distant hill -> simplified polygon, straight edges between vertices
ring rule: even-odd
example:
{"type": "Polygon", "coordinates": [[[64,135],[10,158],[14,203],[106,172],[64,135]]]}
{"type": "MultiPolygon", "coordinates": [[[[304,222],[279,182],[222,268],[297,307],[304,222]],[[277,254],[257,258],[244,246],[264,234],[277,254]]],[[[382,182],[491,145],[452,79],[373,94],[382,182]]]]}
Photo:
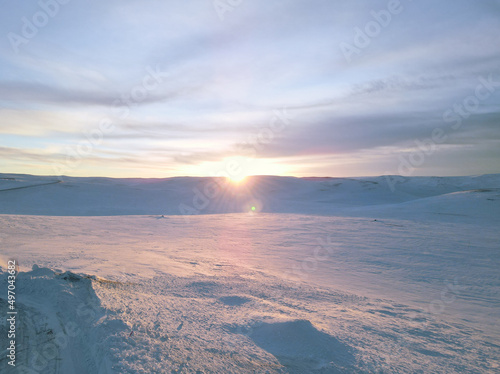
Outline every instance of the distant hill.
{"type": "Polygon", "coordinates": [[[233,184],[223,178],[179,177],[160,179],[131,179],[58,177],[8,174],[0,174],[0,214],[91,216],[122,215],[176,215],[238,213],[296,213],[326,215],[360,216],[414,219],[424,216],[428,219],[449,220],[466,220],[483,219],[489,221],[499,220],[500,213],[500,174],[465,177],[389,177],[385,176],[360,178],[303,178],[268,176],[258,176],[250,177],[240,184],[233,184]]]}

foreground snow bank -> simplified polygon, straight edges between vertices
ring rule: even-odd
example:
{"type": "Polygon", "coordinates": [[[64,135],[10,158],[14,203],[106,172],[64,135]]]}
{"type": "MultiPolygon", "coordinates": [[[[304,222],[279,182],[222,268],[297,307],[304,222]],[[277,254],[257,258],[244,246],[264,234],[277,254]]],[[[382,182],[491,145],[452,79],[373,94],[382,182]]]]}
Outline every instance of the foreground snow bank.
{"type": "MultiPolygon", "coordinates": [[[[386,300],[371,299],[333,290],[285,280],[259,272],[233,266],[221,267],[218,276],[202,274],[179,276],[161,273],[151,278],[130,277],[129,281],[120,282],[79,274],[34,266],[32,271],[19,273],[18,279],[20,332],[18,366],[12,373],[123,373],[333,373],[366,372],[492,372],[497,362],[498,346],[476,338],[478,332],[464,325],[445,322],[407,306],[386,300]]],[[[2,272],[0,282],[3,288],[6,277],[2,272]]]]}
{"type": "MultiPolygon", "coordinates": [[[[15,368],[8,367],[6,372],[19,373],[73,373],[78,374],[95,373],[112,373],[109,359],[107,355],[113,344],[128,327],[123,322],[101,307],[100,302],[94,291],[92,284],[97,278],[44,268],[34,265],[32,271],[19,273],[16,280],[16,293],[18,297],[15,306],[18,313],[16,334],[17,356],[15,368]]],[[[6,299],[0,298],[0,310],[6,310],[6,299]]],[[[6,283],[6,273],[0,273],[2,288],[6,283]]],[[[1,337],[6,336],[6,324],[1,324],[1,337]]],[[[4,363],[0,361],[4,370],[4,363]]]]}

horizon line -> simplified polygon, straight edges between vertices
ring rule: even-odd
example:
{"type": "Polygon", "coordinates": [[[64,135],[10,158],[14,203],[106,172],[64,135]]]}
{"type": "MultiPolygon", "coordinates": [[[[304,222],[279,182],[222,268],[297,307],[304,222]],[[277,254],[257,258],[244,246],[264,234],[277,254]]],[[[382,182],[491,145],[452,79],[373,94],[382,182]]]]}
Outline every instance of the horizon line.
{"type": "MultiPolygon", "coordinates": [[[[247,175],[244,179],[259,177],[274,177],[285,178],[308,179],[339,179],[362,178],[379,178],[383,177],[416,178],[445,178],[468,177],[477,177],[493,175],[499,175],[500,171],[496,173],[473,174],[459,175],[411,175],[389,174],[373,175],[351,176],[306,176],[284,175],[263,174],[247,175]]],[[[217,176],[181,175],[158,177],[136,177],[132,176],[124,177],[115,177],[94,175],[84,176],[61,175],[45,174],[8,173],[0,172],[0,176],[25,176],[40,177],[63,178],[92,178],[115,179],[154,179],[161,180],[165,179],[182,178],[229,178],[226,176],[217,176]]]]}

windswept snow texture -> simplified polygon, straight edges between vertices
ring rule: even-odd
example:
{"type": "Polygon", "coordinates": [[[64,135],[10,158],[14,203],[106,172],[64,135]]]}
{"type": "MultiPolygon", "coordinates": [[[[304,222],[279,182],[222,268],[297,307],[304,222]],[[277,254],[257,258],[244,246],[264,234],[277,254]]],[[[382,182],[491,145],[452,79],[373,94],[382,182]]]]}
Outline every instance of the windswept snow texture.
{"type": "Polygon", "coordinates": [[[0,290],[0,345],[7,348],[7,259],[18,259],[21,269],[16,281],[17,331],[17,367],[8,367],[6,355],[0,356],[0,373],[98,373],[497,373],[500,369],[500,175],[445,178],[307,178],[254,177],[239,185],[229,185],[220,179],[204,178],[139,179],[63,178],[0,174],[0,290]]]}

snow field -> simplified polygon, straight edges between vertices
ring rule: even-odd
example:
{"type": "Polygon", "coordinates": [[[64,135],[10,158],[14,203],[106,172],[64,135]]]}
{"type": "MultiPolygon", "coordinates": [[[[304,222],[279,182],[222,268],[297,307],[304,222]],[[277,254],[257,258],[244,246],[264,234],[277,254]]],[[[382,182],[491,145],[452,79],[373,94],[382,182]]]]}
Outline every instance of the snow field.
{"type": "MultiPolygon", "coordinates": [[[[256,177],[239,187],[229,185],[223,194],[198,207],[198,215],[182,216],[178,204],[193,204],[193,190],[203,191],[208,179],[180,178],[157,180],[90,178],[62,178],[4,175],[0,182],[0,289],[7,289],[6,260],[17,259],[21,270],[16,280],[18,317],[18,367],[6,366],[6,357],[0,357],[0,368],[7,373],[345,373],[497,373],[500,367],[500,262],[499,235],[500,211],[500,175],[447,178],[399,178],[392,192],[384,178],[320,178],[312,179],[256,177]]],[[[0,343],[4,345],[8,325],[5,316],[7,301],[0,293],[0,343]]]]}

